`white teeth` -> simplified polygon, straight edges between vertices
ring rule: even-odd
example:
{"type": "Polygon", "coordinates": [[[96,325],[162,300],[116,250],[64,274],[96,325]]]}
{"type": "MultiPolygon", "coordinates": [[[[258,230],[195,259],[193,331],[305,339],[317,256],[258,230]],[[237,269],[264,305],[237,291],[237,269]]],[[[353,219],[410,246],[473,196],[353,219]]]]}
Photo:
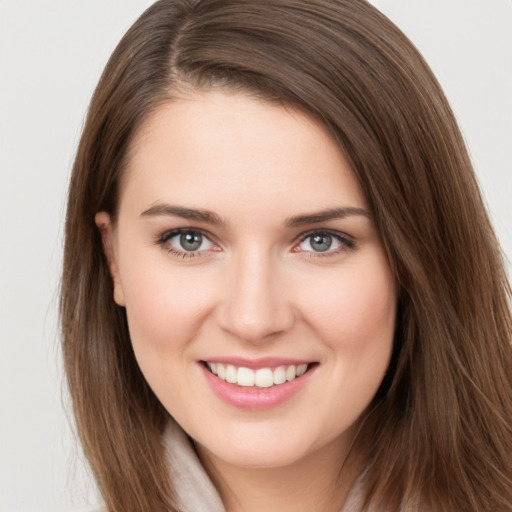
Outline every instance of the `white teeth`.
{"type": "Polygon", "coordinates": [[[232,365],[227,365],[226,367],[225,380],[230,383],[237,383],[237,368],[232,365]]]}
{"type": "Polygon", "coordinates": [[[254,370],[243,367],[238,368],[237,382],[239,386],[250,387],[254,386],[255,382],[255,374],[254,370]]]}
{"type": "Polygon", "coordinates": [[[239,367],[229,364],[226,365],[221,363],[207,362],[207,365],[211,372],[216,375],[222,380],[244,387],[252,387],[267,388],[275,385],[279,385],[292,380],[303,375],[308,369],[308,364],[281,366],[274,368],[262,368],[255,370],[244,367],[239,367]]]}
{"type": "Polygon", "coordinates": [[[295,379],[296,375],[296,367],[294,366],[289,366],[286,370],[286,379],[289,381],[295,379]]]}
{"type": "Polygon", "coordinates": [[[224,365],[219,363],[217,365],[217,374],[220,379],[225,380],[226,376],[226,370],[224,365]]]}
{"type": "Polygon", "coordinates": [[[277,385],[282,384],[287,381],[286,380],[286,370],[284,366],[280,366],[274,370],[273,382],[277,385]]]}
{"type": "Polygon", "coordinates": [[[296,374],[297,377],[301,376],[306,372],[307,368],[307,364],[303,364],[298,366],[297,365],[296,374]]]}
{"type": "Polygon", "coordinates": [[[257,387],[261,387],[265,388],[273,385],[273,371],[269,368],[258,369],[255,373],[255,384],[257,387]]]}

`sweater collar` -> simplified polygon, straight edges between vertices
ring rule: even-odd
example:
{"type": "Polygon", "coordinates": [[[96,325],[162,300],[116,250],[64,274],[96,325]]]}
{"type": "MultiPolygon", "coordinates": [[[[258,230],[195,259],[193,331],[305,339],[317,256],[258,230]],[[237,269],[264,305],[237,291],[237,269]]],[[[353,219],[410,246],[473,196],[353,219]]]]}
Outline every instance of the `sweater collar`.
{"type": "Polygon", "coordinates": [[[226,512],[219,495],[213,484],[202,465],[189,438],[172,419],[164,432],[164,442],[169,470],[177,502],[180,512],[226,512]]]}

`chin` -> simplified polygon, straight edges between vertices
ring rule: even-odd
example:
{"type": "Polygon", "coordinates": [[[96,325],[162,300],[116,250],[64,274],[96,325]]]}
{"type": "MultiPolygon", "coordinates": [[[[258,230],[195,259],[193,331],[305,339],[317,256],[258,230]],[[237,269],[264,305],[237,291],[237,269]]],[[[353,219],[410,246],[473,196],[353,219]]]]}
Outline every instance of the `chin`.
{"type": "Polygon", "coordinates": [[[214,452],[206,448],[207,451],[217,459],[221,460],[225,463],[235,467],[249,469],[262,469],[281,468],[293,465],[305,455],[293,447],[287,448],[282,448],[278,451],[264,447],[252,446],[253,447],[243,446],[238,446],[231,444],[225,449],[216,449],[214,452]]]}
{"type": "MultiPolygon", "coordinates": [[[[242,424],[240,428],[223,436],[214,436],[199,443],[200,447],[199,452],[208,457],[212,457],[225,463],[236,467],[250,469],[261,469],[280,468],[292,466],[321,452],[323,447],[331,444],[332,440],[327,438],[324,443],[315,436],[307,436],[297,428],[294,433],[288,430],[283,433],[283,429],[259,429],[242,424]]],[[[330,445],[329,450],[334,449],[330,445]]]]}

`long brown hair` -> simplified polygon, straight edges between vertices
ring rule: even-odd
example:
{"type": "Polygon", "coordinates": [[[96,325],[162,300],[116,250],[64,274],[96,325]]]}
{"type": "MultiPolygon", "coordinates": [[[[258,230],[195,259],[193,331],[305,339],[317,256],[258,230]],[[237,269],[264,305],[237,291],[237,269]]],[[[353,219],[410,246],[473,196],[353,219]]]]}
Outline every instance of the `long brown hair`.
{"type": "Polygon", "coordinates": [[[161,442],[161,434],[169,416],[143,379],[132,352],[124,309],[114,304],[112,285],[93,215],[105,210],[115,218],[120,182],[134,134],[148,115],[182,88],[228,87],[307,111],[326,126],[339,143],[365,193],[399,287],[397,328],[391,366],[373,402],[360,440],[364,440],[366,505],[370,511],[509,511],[512,503],[512,366],[510,292],[498,245],[483,205],[468,155],[449,105],[431,71],[406,37],[387,19],[364,0],[161,0],[149,8],[124,36],[111,57],[94,94],[74,164],[69,192],[61,302],[62,336],[66,370],[80,439],[110,512],[175,510],[161,442]]]}

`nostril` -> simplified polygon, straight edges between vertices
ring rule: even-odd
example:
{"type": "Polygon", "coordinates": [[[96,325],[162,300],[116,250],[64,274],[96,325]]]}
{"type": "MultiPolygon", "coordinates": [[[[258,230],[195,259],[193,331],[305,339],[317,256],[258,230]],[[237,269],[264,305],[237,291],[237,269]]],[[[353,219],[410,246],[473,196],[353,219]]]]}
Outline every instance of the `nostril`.
{"type": "Polygon", "coordinates": [[[251,307],[247,304],[238,303],[234,305],[224,305],[219,317],[219,325],[223,330],[232,334],[241,340],[253,343],[260,343],[270,341],[277,336],[290,330],[294,323],[294,316],[292,311],[288,311],[287,305],[268,304],[251,307]]]}

